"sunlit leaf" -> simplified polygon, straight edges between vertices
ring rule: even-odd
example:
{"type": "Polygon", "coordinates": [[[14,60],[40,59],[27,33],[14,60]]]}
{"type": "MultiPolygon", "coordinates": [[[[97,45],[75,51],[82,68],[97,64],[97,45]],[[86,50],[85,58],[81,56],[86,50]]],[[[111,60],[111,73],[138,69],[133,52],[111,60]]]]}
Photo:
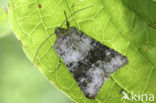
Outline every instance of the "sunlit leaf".
{"type": "Polygon", "coordinates": [[[148,0],[143,0],[147,2],[144,2],[141,0],[100,0],[35,0],[10,0],[10,5],[9,12],[11,24],[14,31],[18,39],[21,40],[24,50],[26,54],[32,61],[36,52],[36,51],[39,46],[49,35],[53,33],[55,28],[61,24],[65,18],[63,12],[65,9],[68,15],[72,14],[73,12],[90,5],[94,6],[77,14],[69,20],[71,24],[71,26],[75,26],[81,30],[86,34],[108,46],[127,56],[129,60],[129,64],[125,66],[111,76],[110,80],[104,84],[97,96],[95,100],[90,100],[85,97],[72,76],[65,66],[63,63],[57,72],[53,72],[56,68],[59,62],[59,59],[54,49],[52,46],[55,41],[55,35],[44,45],[40,51],[35,63],[39,70],[43,72],[46,77],[59,89],[69,96],[75,101],[81,103],[100,103],[104,102],[111,103],[119,103],[123,101],[121,99],[123,95],[119,93],[123,89],[128,93],[134,92],[135,93],[147,93],[156,94],[156,63],[155,65],[156,57],[156,31],[155,27],[156,13],[156,2],[148,0]],[[144,7],[149,8],[147,11],[144,7]]]}

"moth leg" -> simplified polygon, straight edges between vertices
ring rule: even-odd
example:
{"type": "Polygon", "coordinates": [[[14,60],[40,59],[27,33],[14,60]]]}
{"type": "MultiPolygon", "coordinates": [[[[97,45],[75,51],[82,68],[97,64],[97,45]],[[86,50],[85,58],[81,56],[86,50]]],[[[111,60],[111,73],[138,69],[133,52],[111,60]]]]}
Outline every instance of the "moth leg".
{"type": "Polygon", "coordinates": [[[62,61],[61,63],[61,58],[59,56],[59,62],[56,69],[53,71],[56,72],[58,70],[61,65],[62,61]]]}
{"type": "Polygon", "coordinates": [[[70,27],[70,23],[69,23],[66,13],[65,9],[64,12],[64,13],[66,20],[66,25],[68,29],[70,27]]]}
{"type": "Polygon", "coordinates": [[[72,4],[71,8],[74,8],[75,6],[75,4],[72,4]]]}
{"type": "Polygon", "coordinates": [[[51,47],[52,49],[54,47],[54,43],[51,47]]]}

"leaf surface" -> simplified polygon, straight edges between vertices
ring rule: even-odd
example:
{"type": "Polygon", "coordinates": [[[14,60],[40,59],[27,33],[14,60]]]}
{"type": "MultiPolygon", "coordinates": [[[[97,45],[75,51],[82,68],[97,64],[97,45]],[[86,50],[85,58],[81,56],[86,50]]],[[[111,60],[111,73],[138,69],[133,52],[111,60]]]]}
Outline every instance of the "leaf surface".
{"type": "MultiPolygon", "coordinates": [[[[48,36],[54,32],[55,28],[61,24],[65,19],[63,12],[65,10],[69,16],[73,12],[93,4],[93,7],[86,10],[82,11],[74,16],[69,20],[71,25],[71,26],[75,26],[81,30],[86,34],[91,37],[110,47],[127,56],[129,60],[129,63],[118,71],[113,74],[110,78],[103,86],[99,92],[95,100],[90,100],[85,97],[72,76],[63,63],[57,72],[53,72],[56,68],[59,62],[59,59],[55,51],[52,47],[55,41],[55,36],[48,40],[41,49],[37,57],[35,64],[44,75],[59,89],[66,94],[75,101],[79,103],[116,103],[125,102],[121,100],[123,95],[119,93],[123,89],[128,93],[134,92],[135,93],[147,93],[156,94],[156,63],[155,65],[156,57],[156,40],[155,42],[156,34],[155,24],[156,16],[156,5],[155,1],[143,0],[147,2],[142,2],[142,0],[101,0],[36,0],[10,0],[9,16],[11,23],[13,29],[18,39],[22,41],[23,48],[27,56],[32,60],[33,60],[36,51],[39,46],[48,36]],[[150,9],[147,10],[142,7],[146,7],[147,5],[150,9]]],[[[126,103],[131,101],[126,100],[126,103]]]]}

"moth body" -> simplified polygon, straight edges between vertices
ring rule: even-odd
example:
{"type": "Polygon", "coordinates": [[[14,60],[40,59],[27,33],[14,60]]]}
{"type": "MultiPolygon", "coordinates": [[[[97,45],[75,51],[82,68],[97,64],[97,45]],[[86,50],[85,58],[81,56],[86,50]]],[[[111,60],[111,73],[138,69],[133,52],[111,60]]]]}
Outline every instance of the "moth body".
{"type": "MultiPolygon", "coordinates": [[[[54,44],[54,48],[58,56],[63,59],[68,69],[72,74],[78,85],[85,95],[87,97],[93,100],[104,83],[108,80],[110,75],[119,69],[123,66],[128,63],[128,59],[124,56],[116,51],[108,47],[96,40],[88,36],[80,30],[75,27],[70,27],[70,23],[69,23],[68,19],[77,13],[88,8],[93,6],[89,6],[85,8],[83,8],[75,12],[68,17],[67,18],[65,10],[64,12],[66,19],[59,27],[55,29],[55,33],[53,33],[46,38],[41,44],[37,50],[34,57],[33,63],[34,63],[38,53],[40,49],[44,44],[52,35],[56,34],[56,40],[54,44]],[[64,23],[66,23],[67,29],[63,28],[62,27],[64,23]]],[[[59,68],[60,64],[60,62],[58,66],[59,68]]]]}
{"type": "Polygon", "coordinates": [[[104,82],[106,82],[111,74],[120,68],[124,65],[128,63],[128,59],[127,58],[116,51],[104,45],[92,38],[88,36],[81,31],[75,27],[70,27],[66,29],[62,28],[57,28],[55,31],[56,36],[56,40],[54,46],[55,50],[59,57],[61,57],[64,61],[68,69],[72,74],[81,89],[85,95],[87,97],[91,99],[95,98],[95,97],[102,86],[104,82]]]}

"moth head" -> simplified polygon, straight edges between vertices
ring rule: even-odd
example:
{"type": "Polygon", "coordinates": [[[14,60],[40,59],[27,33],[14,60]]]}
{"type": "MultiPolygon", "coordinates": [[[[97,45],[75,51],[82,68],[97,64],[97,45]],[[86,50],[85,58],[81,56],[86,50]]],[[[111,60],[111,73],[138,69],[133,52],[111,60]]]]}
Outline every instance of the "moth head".
{"type": "MultiPolygon", "coordinates": [[[[93,6],[88,6],[88,7],[83,8],[75,12],[68,17],[66,16],[66,13],[65,16],[66,16],[66,20],[60,25],[60,27],[58,27],[55,29],[55,32],[50,35],[41,44],[38,48],[35,54],[35,56],[34,56],[33,65],[35,63],[36,58],[39,51],[40,49],[50,37],[52,37],[52,35],[56,34],[57,39],[58,37],[62,36],[62,34],[67,34],[66,30],[64,28],[62,28],[63,24],[66,23],[67,26],[67,28],[69,27],[69,22],[68,22],[69,18],[71,18],[73,15],[77,14],[79,12],[93,6]]],[[[64,13],[65,13],[65,12],[64,13]]]]}
{"type": "Polygon", "coordinates": [[[60,27],[56,27],[55,32],[56,35],[64,32],[65,30],[65,29],[60,27]]]}
{"type": "Polygon", "coordinates": [[[62,36],[66,35],[66,30],[63,28],[59,27],[58,26],[55,30],[56,37],[58,38],[62,36]]]}

